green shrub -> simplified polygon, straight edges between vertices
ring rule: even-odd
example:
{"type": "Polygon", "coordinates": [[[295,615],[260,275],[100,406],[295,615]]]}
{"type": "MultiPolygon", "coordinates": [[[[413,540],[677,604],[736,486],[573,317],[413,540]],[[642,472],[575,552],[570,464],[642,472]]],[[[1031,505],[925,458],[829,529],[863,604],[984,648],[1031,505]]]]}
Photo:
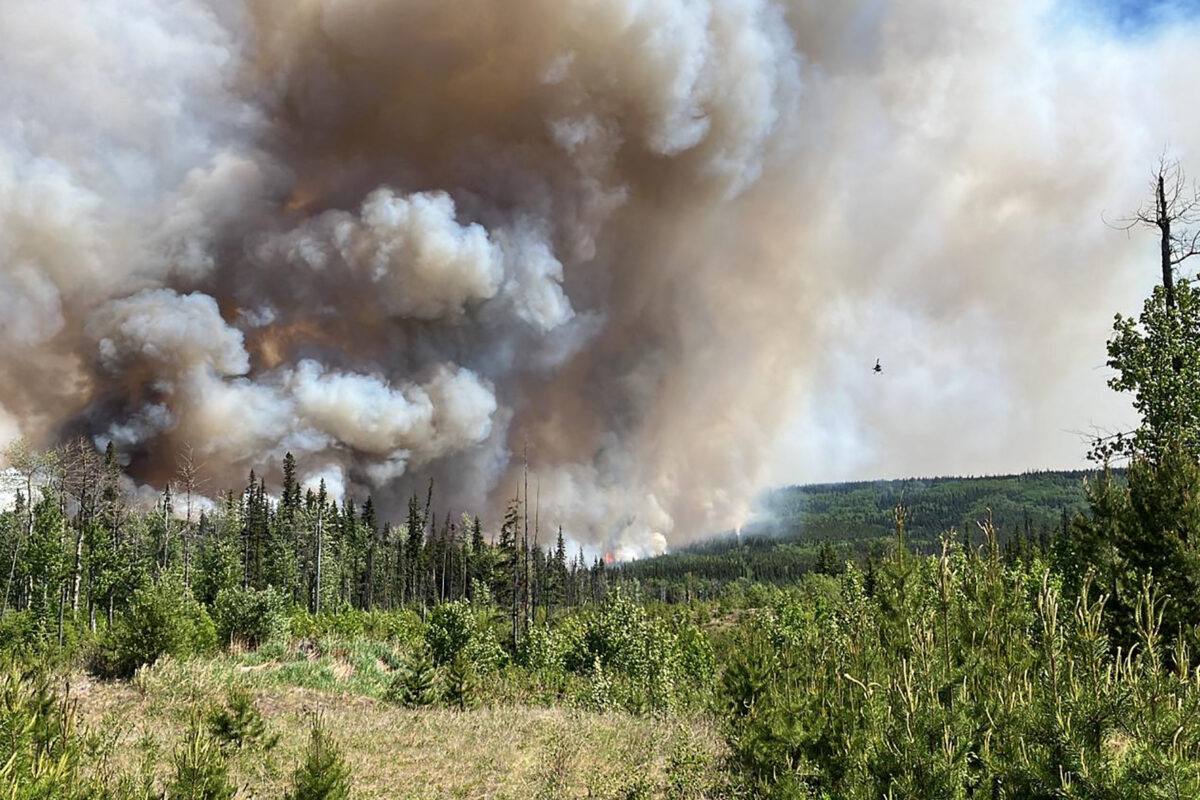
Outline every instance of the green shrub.
{"type": "Polygon", "coordinates": [[[236,641],[251,649],[271,641],[286,638],[289,621],[284,612],[285,601],[283,595],[273,587],[258,589],[246,587],[224,588],[218,593],[213,611],[219,635],[224,643],[231,644],[236,641]]]}
{"type": "Polygon", "coordinates": [[[563,649],[564,637],[558,636],[545,626],[535,625],[530,628],[517,644],[517,662],[528,669],[536,671],[558,671],[563,669],[565,660],[563,649]]]}
{"type": "Polygon", "coordinates": [[[216,629],[207,612],[176,581],[164,580],[158,584],[142,587],[134,592],[128,607],[117,619],[113,627],[103,639],[93,666],[101,675],[129,678],[141,666],[153,663],[164,655],[183,658],[212,651],[216,645],[216,629]]]}
{"type": "Polygon", "coordinates": [[[1073,604],[1064,602],[1056,575],[1003,564],[994,546],[971,558],[949,542],[940,557],[918,557],[900,547],[881,565],[873,596],[856,569],[844,574],[841,597],[791,598],[745,623],[722,678],[726,732],[734,774],[746,795],[776,799],[826,797],[865,800],[891,796],[925,800],[974,797],[1132,799],[1200,796],[1200,673],[1191,670],[1185,635],[1167,647],[1162,600],[1148,583],[1134,606],[1137,646],[1117,657],[1105,633],[1105,600],[1091,597],[1087,580],[1073,604]]]}
{"type": "Polygon", "coordinates": [[[289,633],[292,638],[314,642],[329,638],[345,640],[363,638],[412,646],[423,640],[425,627],[419,615],[410,609],[380,610],[364,611],[345,607],[337,610],[313,614],[301,608],[294,609],[289,616],[289,633]]]}
{"type": "Polygon", "coordinates": [[[347,800],[350,796],[350,772],[338,746],[320,718],[314,715],[311,722],[310,737],[303,763],[296,769],[292,781],[292,788],[286,795],[286,800],[347,800]]]}
{"type": "MultiPolygon", "coordinates": [[[[684,615],[671,622],[651,616],[646,609],[618,590],[611,594],[602,607],[578,622],[568,621],[555,631],[565,667],[579,674],[603,675],[604,684],[611,688],[610,701],[638,713],[669,708],[688,698],[699,699],[707,694],[715,672],[715,659],[709,638],[684,615]]],[[[593,698],[585,701],[585,705],[596,706],[593,698]]]]}
{"type": "Polygon", "coordinates": [[[456,601],[440,605],[433,609],[425,634],[425,640],[435,664],[446,665],[461,657],[467,659],[477,670],[488,671],[499,667],[504,661],[504,652],[488,625],[486,610],[481,610],[464,601],[456,601]]]}
{"type": "Polygon", "coordinates": [[[666,769],[666,800],[690,800],[708,796],[711,785],[708,768],[710,760],[707,753],[699,746],[686,728],[681,728],[679,737],[668,754],[666,769]]]}
{"type": "Polygon", "coordinates": [[[0,617],[0,655],[7,657],[19,657],[28,655],[36,651],[40,643],[37,626],[32,614],[26,611],[10,611],[0,617]]]}

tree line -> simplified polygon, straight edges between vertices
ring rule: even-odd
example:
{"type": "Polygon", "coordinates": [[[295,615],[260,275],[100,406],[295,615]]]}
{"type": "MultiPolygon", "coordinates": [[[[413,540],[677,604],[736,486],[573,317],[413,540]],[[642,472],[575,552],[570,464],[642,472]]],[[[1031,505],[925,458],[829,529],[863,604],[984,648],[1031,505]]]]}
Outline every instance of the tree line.
{"type": "Polygon", "coordinates": [[[177,479],[168,483],[151,509],[139,510],[123,484],[120,462],[111,444],[100,454],[84,439],[41,453],[19,439],[5,453],[18,479],[14,508],[0,513],[0,561],[5,567],[2,611],[28,612],[40,636],[62,639],[74,623],[95,632],[100,619],[110,628],[126,600],[139,588],[171,577],[203,603],[212,605],[223,591],[237,587],[278,592],[287,603],[315,614],[343,609],[386,610],[409,606],[421,610],[456,600],[487,600],[510,611],[513,643],[536,616],[551,617],[555,608],[599,603],[607,591],[609,578],[602,560],[568,552],[561,526],[548,546],[542,546],[536,515],[532,530],[524,495],[509,501],[500,529],[487,535],[478,516],[435,513],[433,481],[423,496],[411,495],[404,520],[397,523],[380,520],[373,499],[331,498],[323,481],[314,489],[301,487],[293,454],[283,457],[281,493],[273,498],[264,477],[251,471],[243,490],[220,493],[214,506],[201,502],[202,474],[189,450],[180,456],[177,479]]]}

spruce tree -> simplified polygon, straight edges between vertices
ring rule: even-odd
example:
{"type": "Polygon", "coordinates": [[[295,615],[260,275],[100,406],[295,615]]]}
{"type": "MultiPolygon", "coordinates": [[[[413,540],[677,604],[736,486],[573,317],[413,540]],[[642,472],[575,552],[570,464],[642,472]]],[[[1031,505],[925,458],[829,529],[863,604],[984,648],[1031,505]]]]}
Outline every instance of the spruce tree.
{"type": "Polygon", "coordinates": [[[361,592],[363,607],[369,610],[374,607],[375,569],[376,550],[378,535],[378,525],[372,498],[369,495],[364,504],[361,514],[361,528],[364,541],[364,565],[362,577],[362,588],[361,592]]]}
{"type": "Polygon", "coordinates": [[[431,705],[437,702],[441,695],[438,683],[438,672],[428,648],[421,648],[410,653],[402,660],[399,668],[393,678],[387,694],[388,700],[410,707],[422,707],[431,705]]]}
{"type": "Polygon", "coordinates": [[[408,595],[414,602],[420,598],[419,580],[421,575],[421,554],[424,537],[425,520],[416,493],[409,498],[406,528],[407,532],[405,547],[405,559],[408,569],[408,595]]]}

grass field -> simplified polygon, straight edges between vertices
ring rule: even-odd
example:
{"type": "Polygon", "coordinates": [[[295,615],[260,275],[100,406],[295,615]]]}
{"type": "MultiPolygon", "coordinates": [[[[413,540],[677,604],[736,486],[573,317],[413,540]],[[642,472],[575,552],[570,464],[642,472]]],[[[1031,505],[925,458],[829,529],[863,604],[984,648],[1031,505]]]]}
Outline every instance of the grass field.
{"type": "Polygon", "coordinates": [[[179,663],[167,660],[144,670],[130,682],[99,682],[79,673],[72,677],[69,687],[88,735],[88,768],[130,774],[146,768],[162,777],[194,711],[221,701],[230,685],[249,688],[271,732],[279,734],[278,744],[266,753],[251,749],[233,753],[230,763],[241,797],[281,798],[307,741],[311,714],[320,714],[341,745],[353,777],[354,796],[360,800],[450,798],[579,798],[671,797],[669,784],[687,782],[690,797],[704,796],[716,780],[716,766],[721,754],[721,740],[708,717],[637,716],[619,712],[591,712],[569,707],[499,706],[463,711],[444,709],[405,709],[358,691],[378,681],[363,677],[349,660],[300,667],[278,662],[242,663],[235,657],[179,663]]]}

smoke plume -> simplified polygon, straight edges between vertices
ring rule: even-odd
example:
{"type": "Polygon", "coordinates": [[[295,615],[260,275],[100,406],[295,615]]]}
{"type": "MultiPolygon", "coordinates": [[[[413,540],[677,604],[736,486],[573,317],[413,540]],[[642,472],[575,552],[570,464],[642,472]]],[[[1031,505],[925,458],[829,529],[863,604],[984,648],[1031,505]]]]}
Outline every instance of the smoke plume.
{"type": "Polygon", "coordinates": [[[1085,448],[1062,430],[1129,415],[1103,388],[1103,343],[1112,312],[1130,310],[1155,273],[1143,242],[1112,235],[1100,215],[1135,208],[1164,143],[1185,159],[1200,146],[1200,116],[1185,98],[1200,65],[1196,26],[1181,17],[1132,36],[1073,4],[829,3],[804,0],[196,0],[166,4],[145,0],[9,0],[0,12],[0,387],[0,439],[23,434],[45,446],[78,433],[117,447],[136,481],[161,486],[189,443],[217,486],[238,486],[250,468],[274,476],[283,453],[294,452],[306,478],[375,498],[387,511],[434,477],[441,505],[493,511],[515,491],[526,452],[543,517],[578,543],[637,556],[742,523],[764,485],[786,479],[1073,465],[1085,448]]]}

